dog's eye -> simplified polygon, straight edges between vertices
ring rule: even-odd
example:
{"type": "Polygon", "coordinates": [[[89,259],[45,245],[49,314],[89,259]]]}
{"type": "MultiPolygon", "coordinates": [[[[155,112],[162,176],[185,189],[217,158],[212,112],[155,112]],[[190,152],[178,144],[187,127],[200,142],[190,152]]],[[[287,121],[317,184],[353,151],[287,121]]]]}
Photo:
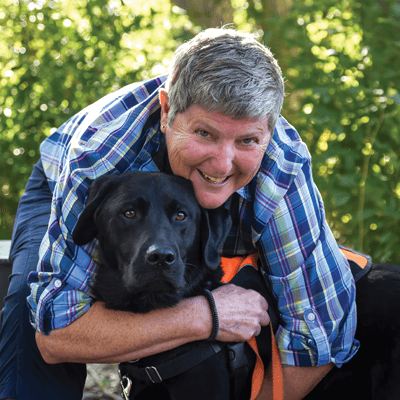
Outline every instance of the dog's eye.
{"type": "Polygon", "coordinates": [[[182,220],[186,219],[187,215],[183,212],[178,212],[176,215],[176,219],[180,221],[182,221],[182,220]]]}
{"type": "Polygon", "coordinates": [[[128,210],[124,212],[124,216],[127,218],[133,218],[137,215],[136,214],[134,210],[128,210]]]}

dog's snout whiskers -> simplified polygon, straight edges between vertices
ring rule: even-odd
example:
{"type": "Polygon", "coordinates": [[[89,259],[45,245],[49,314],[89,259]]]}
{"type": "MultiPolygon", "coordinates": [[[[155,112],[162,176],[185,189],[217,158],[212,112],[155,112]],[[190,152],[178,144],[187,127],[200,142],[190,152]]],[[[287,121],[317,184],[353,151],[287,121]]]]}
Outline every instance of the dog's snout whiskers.
{"type": "Polygon", "coordinates": [[[175,262],[176,258],[174,251],[170,247],[166,247],[153,245],[152,244],[146,252],[145,258],[148,263],[152,265],[165,266],[170,266],[175,262]]]}

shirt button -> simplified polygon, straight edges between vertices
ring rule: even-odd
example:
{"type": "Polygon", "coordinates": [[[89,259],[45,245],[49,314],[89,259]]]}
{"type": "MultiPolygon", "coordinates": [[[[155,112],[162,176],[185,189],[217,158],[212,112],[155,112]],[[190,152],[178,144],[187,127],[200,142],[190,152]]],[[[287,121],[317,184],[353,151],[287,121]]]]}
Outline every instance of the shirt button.
{"type": "Polygon", "coordinates": [[[61,280],[57,279],[56,281],[55,279],[54,285],[56,288],[60,288],[62,284],[61,280]]]}
{"type": "Polygon", "coordinates": [[[313,313],[310,313],[307,317],[309,321],[314,321],[316,317],[315,316],[313,313]]]}

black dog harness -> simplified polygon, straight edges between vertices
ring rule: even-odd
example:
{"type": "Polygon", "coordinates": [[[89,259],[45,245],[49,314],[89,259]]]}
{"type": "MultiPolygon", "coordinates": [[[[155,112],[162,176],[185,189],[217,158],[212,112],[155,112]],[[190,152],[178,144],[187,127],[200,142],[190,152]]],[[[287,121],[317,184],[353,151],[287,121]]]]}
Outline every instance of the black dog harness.
{"type": "Polygon", "coordinates": [[[134,364],[138,361],[122,363],[120,366],[120,372],[122,376],[126,376],[143,381],[147,383],[160,383],[164,380],[169,379],[182,373],[194,367],[218,352],[223,348],[216,342],[202,342],[201,344],[189,352],[177,357],[170,361],[153,366],[139,367],[134,364]]]}
{"type": "Polygon", "coordinates": [[[125,400],[129,400],[132,389],[135,389],[132,382],[136,385],[139,381],[145,385],[152,384],[159,384],[166,380],[177,376],[201,363],[226,347],[228,350],[228,366],[231,376],[235,378],[238,387],[242,386],[242,380],[238,372],[244,367],[248,365],[249,352],[253,352],[250,348],[246,348],[244,343],[232,343],[210,342],[199,342],[197,346],[189,352],[184,354],[164,363],[159,363],[155,366],[147,366],[143,367],[136,365],[137,361],[121,363],[119,366],[119,373],[121,381],[122,391],[122,395],[125,400]]]}

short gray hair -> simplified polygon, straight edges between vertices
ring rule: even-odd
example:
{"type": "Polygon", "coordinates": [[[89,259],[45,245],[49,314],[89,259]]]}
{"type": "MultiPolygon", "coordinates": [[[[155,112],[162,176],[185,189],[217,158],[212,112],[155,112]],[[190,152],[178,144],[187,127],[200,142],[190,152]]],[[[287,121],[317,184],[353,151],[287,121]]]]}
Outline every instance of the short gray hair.
{"type": "Polygon", "coordinates": [[[208,110],[222,113],[237,119],[269,116],[268,122],[269,128],[272,132],[282,107],[284,96],[284,83],[280,67],[269,49],[257,41],[253,35],[226,28],[211,28],[201,32],[192,39],[178,47],[175,53],[171,64],[168,78],[165,86],[169,96],[169,114],[168,123],[170,127],[177,113],[186,111],[193,103],[208,110]]]}

